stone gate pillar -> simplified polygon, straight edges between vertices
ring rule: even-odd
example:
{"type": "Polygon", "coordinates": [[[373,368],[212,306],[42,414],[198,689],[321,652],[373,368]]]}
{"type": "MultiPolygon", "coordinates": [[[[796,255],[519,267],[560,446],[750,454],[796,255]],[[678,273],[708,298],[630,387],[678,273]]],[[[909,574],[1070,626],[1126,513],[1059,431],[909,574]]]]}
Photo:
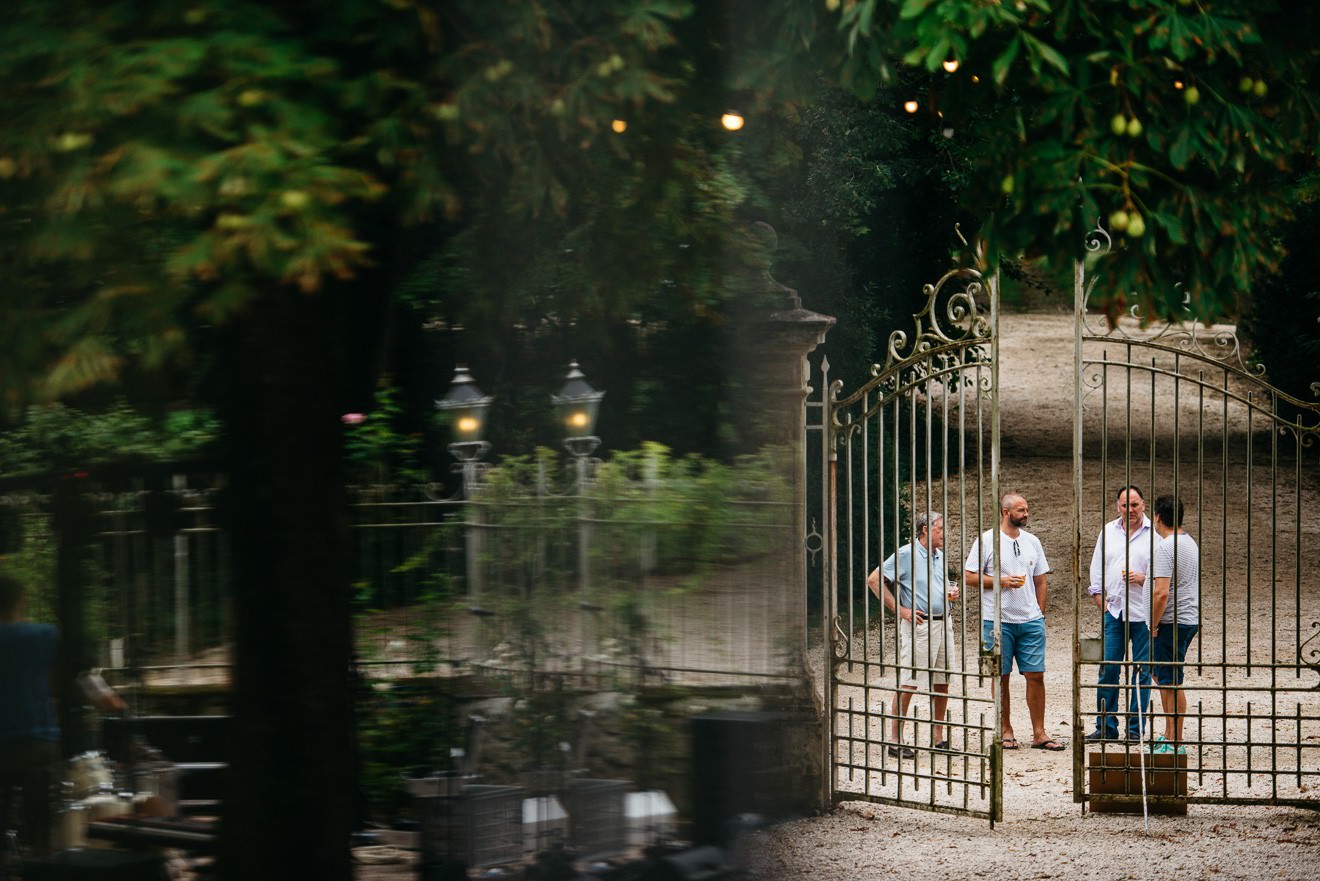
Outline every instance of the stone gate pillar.
{"type": "Polygon", "coordinates": [[[806,506],[807,502],[806,417],[809,371],[807,356],[823,341],[836,318],[804,309],[797,292],[777,282],[769,272],[776,241],[774,230],[766,223],[753,225],[759,262],[750,265],[739,300],[745,305],[735,335],[736,376],[743,399],[741,409],[750,415],[743,427],[748,447],[771,449],[782,466],[780,476],[791,489],[791,508],[782,527],[783,542],[777,542],[775,571],[782,573],[783,609],[787,610],[787,623],[779,638],[793,641],[783,647],[789,669],[796,681],[785,731],[787,759],[796,778],[794,788],[803,806],[820,809],[823,775],[823,710],[816,684],[818,672],[811,670],[803,649],[807,624],[806,506]]]}

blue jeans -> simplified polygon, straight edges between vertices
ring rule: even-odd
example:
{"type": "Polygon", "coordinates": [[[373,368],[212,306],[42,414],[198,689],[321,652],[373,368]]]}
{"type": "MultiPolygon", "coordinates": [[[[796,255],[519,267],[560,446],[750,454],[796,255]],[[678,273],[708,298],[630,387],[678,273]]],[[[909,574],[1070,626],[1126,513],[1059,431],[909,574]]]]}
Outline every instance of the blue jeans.
{"type": "Polygon", "coordinates": [[[44,853],[50,842],[50,797],[51,785],[56,778],[53,770],[59,755],[59,743],[29,738],[0,742],[0,835],[17,825],[9,812],[12,787],[22,787],[23,825],[22,841],[40,853],[44,853]]]}
{"type": "Polygon", "coordinates": [[[1151,640],[1148,626],[1142,622],[1117,619],[1106,612],[1104,616],[1103,647],[1103,660],[1108,663],[1101,664],[1097,694],[1097,729],[1110,739],[1118,737],[1118,687],[1122,670],[1121,662],[1124,658],[1130,640],[1132,660],[1143,662],[1136,665],[1138,687],[1130,689],[1127,724],[1128,738],[1134,741],[1140,737],[1142,721],[1147,716],[1151,682],[1151,640]],[[1140,719],[1138,715],[1138,698],[1140,702],[1140,719]]]}

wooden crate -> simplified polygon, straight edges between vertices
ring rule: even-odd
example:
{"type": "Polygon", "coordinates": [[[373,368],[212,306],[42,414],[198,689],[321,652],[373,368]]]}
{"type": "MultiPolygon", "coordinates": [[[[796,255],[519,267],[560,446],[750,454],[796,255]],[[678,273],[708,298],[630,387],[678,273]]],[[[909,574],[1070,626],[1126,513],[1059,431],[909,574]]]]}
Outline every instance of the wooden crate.
{"type": "Polygon", "coordinates": [[[1141,767],[1145,767],[1147,806],[1150,813],[1180,815],[1187,814],[1187,756],[1169,753],[1140,755],[1135,751],[1116,749],[1090,752],[1087,756],[1089,801],[1090,809],[1096,812],[1129,813],[1143,813],[1141,767]]]}

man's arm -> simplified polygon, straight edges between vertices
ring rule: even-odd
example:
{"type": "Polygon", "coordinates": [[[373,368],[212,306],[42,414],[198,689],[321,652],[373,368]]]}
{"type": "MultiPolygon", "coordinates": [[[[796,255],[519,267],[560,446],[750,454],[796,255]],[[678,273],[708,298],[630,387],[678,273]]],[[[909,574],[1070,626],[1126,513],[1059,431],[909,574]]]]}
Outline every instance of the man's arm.
{"type": "Polygon", "coordinates": [[[1038,605],[1043,613],[1045,609],[1047,596],[1047,574],[1042,573],[1034,576],[1034,584],[1038,605]]]}
{"type": "MultiPolygon", "coordinates": [[[[1102,579],[1103,561],[1103,552],[1104,526],[1097,540],[1090,565],[1089,575],[1090,579],[1088,588],[1088,592],[1093,596],[1103,597],[1104,587],[1102,579]]],[[[1097,600],[1097,605],[1103,606],[1103,599],[1097,600]]]]}
{"type": "MultiPolygon", "coordinates": [[[[1137,544],[1141,549],[1141,557],[1133,562],[1128,581],[1139,586],[1144,586],[1148,577],[1151,573],[1154,556],[1157,552],[1157,548],[1152,548],[1149,538],[1143,536],[1137,544]]],[[[1154,541],[1157,546],[1160,541],[1159,535],[1153,534],[1154,541]]],[[[1155,533],[1152,525],[1146,528],[1149,534],[1155,533]]]]}
{"type": "Polygon", "coordinates": [[[886,578],[882,578],[880,569],[876,568],[868,577],[868,586],[874,595],[882,601],[885,608],[892,613],[897,612],[898,608],[897,601],[891,589],[891,582],[886,578]]]}
{"type": "Polygon", "coordinates": [[[96,671],[85,671],[77,677],[77,682],[85,698],[97,708],[105,712],[121,712],[127,709],[127,705],[114,689],[110,687],[96,671]]]}
{"type": "Polygon", "coordinates": [[[963,583],[964,587],[969,590],[975,588],[984,589],[993,587],[993,578],[983,579],[981,569],[983,568],[980,539],[974,541],[964,564],[963,583]],[[970,568],[974,561],[978,564],[976,569],[970,568]]]}
{"type": "Polygon", "coordinates": [[[1148,548],[1141,541],[1142,553],[1134,559],[1129,555],[1127,583],[1139,587],[1144,586],[1151,567],[1152,561],[1148,548]]]}
{"type": "MultiPolygon", "coordinates": [[[[992,590],[994,585],[994,579],[993,574],[987,574],[968,570],[964,572],[964,583],[969,586],[976,586],[984,590],[992,590]]],[[[1003,575],[1001,582],[1008,577],[1003,575]]],[[[1005,586],[1008,589],[1012,589],[1006,583],[1005,586]]]]}
{"type": "Polygon", "coordinates": [[[1149,622],[1152,633],[1157,629],[1169,598],[1170,577],[1156,576],[1153,584],[1149,622]]]}
{"type": "Polygon", "coordinates": [[[1102,547],[1104,526],[1097,540],[1090,566],[1088,592],[1092,598],[1098,610],[1104,611],[1105,605],[1105,595],[1101,578],[1102,570],[1102,547]]]}
{"type": "Polygon", "coordinates": [[[887,577],[883,579],[877,567],[868,577],[868,585],[873,593],[882,601],[886,609],[894,614],[896,618],[912,621],[917,624],[924,622],[924,615],[919,611],[900,606],[893,591],[893,586],[887,577]]]}
{"type": "MultiPolygon", "coordinates": [[[[994,575],[970,570],[965,570],[964,575],[964,584],[969,588],[978,587],[984,590],[992,590],[994,586],[994,575]]],[[[1005,590],[1015,589],[1025,585],[1025,576],[1019,576],[1001,575],[1001,584],[1005,590]],[[1023,584],[1017,586],[1008,583],[1009,578],[1023,577],[1023,584]]]]}
{"type": "Polygon", "coordinates": [[[880,576],[880,569],[876,567],[869,575],[867,579],[867,585],[871,592],[879,599],[886,602],[886,607],[888,607],[887,596],[888,592],[887,589],[883,597],[880,588],[881,577],[880,576]]]}

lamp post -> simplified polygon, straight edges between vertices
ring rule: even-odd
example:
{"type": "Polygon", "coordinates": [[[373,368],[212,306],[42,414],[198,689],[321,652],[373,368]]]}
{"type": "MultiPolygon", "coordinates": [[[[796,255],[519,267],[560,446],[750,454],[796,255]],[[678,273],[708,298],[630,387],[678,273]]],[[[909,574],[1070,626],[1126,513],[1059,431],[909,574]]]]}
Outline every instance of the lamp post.
{"type": "MultiPolygon", "coordinates": [[[[478,388],[464,365],[458,365],[445,397],[435,402],[436,409],[452,412],[451,427],[454,439],[449,445],[448,450],[459,462],[462,475],[462,491],[471,501],[475,495],[483,465],[480,460],[490,450],[490,444],[483,439],[487,412],[493,399],[478,388]]],[[[481,570],[482,536],[479,510],[469,503],[465,533],[466,555],[466,570],[470,600],[477,605],[482,592],[482,574],[481,570]]]]}
{"type": "Polygon", "coordinates": [[[482,439],[485,429],[487,412],[494,398],[483,393],[475,383],[465,365],[458,365],[445,397],[435,402],[436,409],[452,412],[451,428],[454,439],[449,445],[448,450],[461,463],[464,489],[469,490],[475,486],[479,472],[478,464],[490,448],[490,444],[482,439]]]}
{"type": "Polygon", "coordinates": [[[552,395],[551,399],[561,426],[565,432],[565,447],[577,462],[579,487],[586,482],[588,459],[600,444],[600,438],[593,434],[601,400],[605,393],[594,389],[586,380],[577,362],[572,360],[563,386],[558,394],[552,395]]]}
{"type": "MultiPolygon", "coordinates": [[[[570,363],[565,382],[558,394],[550,396],[565,436],[565,447],[575,460],[577,490],[582,497],[580,506],[578,559],[580,600],[583,610],[591,605],[589,596],[590,574],[591,517],[585,492],[592,455],[600,444],[600,438],[593,434],[603,392],[594,389],[586,380],[576,360],[570,363]]],[[[586,615],[582,620],[582,646],[586,645],[586,615]]]]}

